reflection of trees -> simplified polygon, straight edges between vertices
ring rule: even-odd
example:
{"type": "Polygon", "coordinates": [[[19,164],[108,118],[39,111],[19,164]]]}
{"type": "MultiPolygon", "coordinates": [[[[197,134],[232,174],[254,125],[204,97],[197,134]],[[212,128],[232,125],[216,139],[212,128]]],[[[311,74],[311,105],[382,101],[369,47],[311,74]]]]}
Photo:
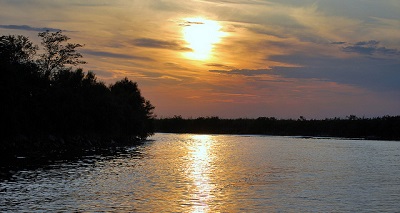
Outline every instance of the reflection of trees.
{"type": "Polygon", "coordinates": [[[290,119],[277,119],[273,117],[260,117],[256,119],[223,119],[216,117],[201,117],[194,119],[184,119],[180,116],[155,120],[156,131],[161,132],[184,133],[232,134],[263,134],[267,135],[302,136],[340,137],[354,138],[400,140],[400,116],[388,116],[373,118],[359,118],[353,115],[351,115],[344,119],[340,118],[317,120],[308,120],[302,116],[298,120],[290,119]]]}
{"type": "Polygon", "coordinates": [[[46,32],[38,34],[42,39],[44,54],[37,55],[38,46],[32,44],[26,36],[0,36],[0,91],[2,102],[1,114],[2,132],[2,145],[0,151],[5,152],[25,147],[29,149],[36,146],[40,143],[47,143],[43,140],[33,144],[33,138],[46,138],[50,135],[60,138],[75,137],[93,138],[97,137],[113,139],[121,138],[130,139],[144,139],[153,133],[152,124],[154,106],[140,94],[137,84],[126,78],[112,85],[108,86],[97,80],[94,73],[67,67],[84,63],[80,60],[82,56],[75,50],[83,45],[65,43],[69,38],[59,32],[53,33],[46,32]],[[14,138],[26,138],[22,142],[14,138]]]}

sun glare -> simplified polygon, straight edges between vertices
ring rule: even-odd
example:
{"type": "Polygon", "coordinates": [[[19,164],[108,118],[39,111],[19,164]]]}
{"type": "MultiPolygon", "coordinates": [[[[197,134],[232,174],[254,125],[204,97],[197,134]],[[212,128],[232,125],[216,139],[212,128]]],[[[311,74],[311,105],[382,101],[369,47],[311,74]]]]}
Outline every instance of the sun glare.
{"type": "Polygon", "coordinates": [[[213,46],[216,43],[220,42],[221,37],[224,33],[220,31],[221,27],[217,21],[209,20],[202,18],[186,18],[183,26],[183,34],[184,40],[188,43],[188,47],[192,49],[192,51],[184,54],[188,58],[198,60],[206,60],[210,58],[212,54],[213,46]]]}
{"type": "Polygon", "coordinates": [[[213,142],[211,136],[207,135],[192,135],[193,142],[191,148],[191,155],[192,163],[189,170],[190,172],[190,177],[192,178],[194,186],[196,187],[196,192],[192,196],[192,200],[195,201],[199,205],[194,205],[193,213],[202,213],[210,211],[209,206],[213,199],[213,190],[214,185],[211,183],[211,179],[210,175],[213,171],[212,170],[212,163],[213,159],[211,151],[213,142]]]}

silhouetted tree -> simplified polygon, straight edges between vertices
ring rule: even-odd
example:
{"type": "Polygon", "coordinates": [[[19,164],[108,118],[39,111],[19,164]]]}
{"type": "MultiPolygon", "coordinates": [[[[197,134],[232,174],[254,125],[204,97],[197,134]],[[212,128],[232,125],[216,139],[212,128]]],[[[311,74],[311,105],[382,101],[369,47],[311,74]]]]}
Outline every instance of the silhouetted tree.
{"type": "Polygon", "coordinates": [[[141,95],[141,93],[136,83],[125,78],[122,80],[117,82],[113,85],[110,86],[111,92],[114,96],[116,101],[120,108],[119,120],[124,121],[121,130],[126,133],[133,132],[141,138],[146,138],[152,132],[152,128],[151,123],[141,121],[147,121],[153,118],[153,110],[154,108],[149,101],[144,99],[141,95]]]}
{"type": "Polygon", "coordinates": [[[13,153],[35,153],[44,154],[56,150],[75,150],[120,144],[128,144],[151,135],[154,131],[152,122],[154,106],[142,96],[137,84],[126,78],[108,87],[103,83],[98,81],[94,73],[90,72],[85,73],[82,69],[74,69],[65,65],[74,66],[85,62],[79,59],[83,56],[75,49],[83,45],[77,44],[64,44],[69,38],[60,32],[53,33],[47,32],[39,33],[44,47],[44,54],[36,55],[38,47],[32,44],[26,36],[0,36],[0,98],[2,102],[0,112],[1,139],[0,144],[0,156],[13,156],[13,153]]]}
{"type": "Polygon", "coordinates": [[[65,68],[65,65],[69,64],[75,66],[79,64],[85,64],[86,62],[79,59],[83,56],[75,49],[83,46],[80,44],[68,43],[64,45],[64,42],[68,41],[70,38],[62,34],[62,31],[51,33],[53,32],[45,31],[47,32],[42,32],[38,34],[42,41],[41,44],[43,45],[45,53],[41,54],[39,59],[37,61],[41,69],[45,74],[47,76],[53,74],[53,73],[65,68]]]}
{"type": "Polygon", "coordinates": [[[15,36],[13,35],[6,36],[0,36],[0,60],[3,66],[6,65],[3,63],[16,64],[14,63],[21,64],[31,63],[38,49],[38,46],[33,44],[28,37],[20,35],[15,36]]]}
{"type": "Polygon", "coordinates": [[[0,37],[0,92],[2,104],[1,105],[1,124],[4,136],[15,134],[20,131],[26,131],[31,124],[30,119],[33,115],[31,106],[35,101],[37,96],[43,91],[44,81],[40,77],[38,68],[33,61],[36,51],[39,48],[31,43],[27,37],[19,35],[19,36],[9,35],[0,37]]]}

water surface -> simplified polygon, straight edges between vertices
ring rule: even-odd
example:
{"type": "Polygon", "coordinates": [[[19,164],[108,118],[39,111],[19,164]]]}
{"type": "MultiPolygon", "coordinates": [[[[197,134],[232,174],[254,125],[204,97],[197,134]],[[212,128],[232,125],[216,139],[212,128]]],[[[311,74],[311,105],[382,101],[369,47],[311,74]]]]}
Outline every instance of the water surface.
{"type": "Polygon", "coordinates": [[[105,212],[113,211],[124,212],[264,212],[268,211],[297,212],[397,212],[400,208],[400,142],[326,139],[310,139],[286,137],[219,135],[168,134],[157,134],[141,146],[128,148],[123,152],[108,156],[102,155],[92,155],[79,159],[53,163],[38,168],[15,171],[11,177],[0,181],[0,212],[80,211],[105,212]]]}

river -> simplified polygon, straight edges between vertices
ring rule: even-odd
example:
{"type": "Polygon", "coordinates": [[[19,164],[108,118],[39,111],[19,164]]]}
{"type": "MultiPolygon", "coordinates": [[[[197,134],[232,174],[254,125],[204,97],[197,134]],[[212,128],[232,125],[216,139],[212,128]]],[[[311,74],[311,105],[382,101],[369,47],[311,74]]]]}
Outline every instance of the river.
{"type": "Polygon", "coordinates": [[[77,159],[54,162],[34,168],[16,170],[7,178],[0,181],[0,212],[156,212],[396,212],[400,211],[400,142],[392,141],[376,141],[318,138],[304,138],[267,136],[172,134],[157,133],[142,145],[135,147],[127,147],[123,151],[109,155],[100,154],[87,156],[77,159]]]}

